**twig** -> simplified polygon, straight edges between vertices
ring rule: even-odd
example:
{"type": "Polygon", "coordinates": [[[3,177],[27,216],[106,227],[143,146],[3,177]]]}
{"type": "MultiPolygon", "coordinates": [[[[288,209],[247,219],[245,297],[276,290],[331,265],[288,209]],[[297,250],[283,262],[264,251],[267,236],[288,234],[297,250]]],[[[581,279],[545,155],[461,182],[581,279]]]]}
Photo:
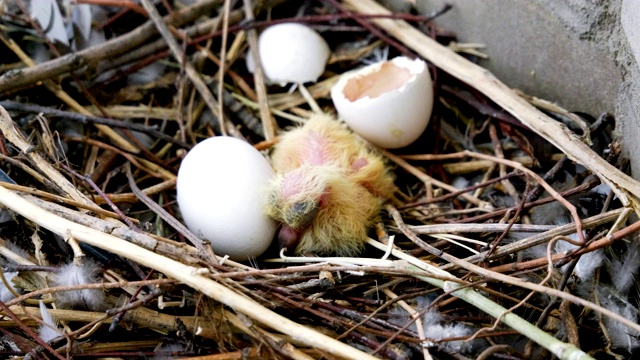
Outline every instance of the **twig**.
{"type": "MultiPolygon", "coordinates": [[[[623,204],[631,204],[636,212],[640,214],[640,201],[637,194],[640,194],[640,183],[608,163],[596,154],[563,125],[552,119],[531,105],[511,89],[497,79],[485,69],[469,61],[438,43],[402,20],[377,19],[371,20],[438,67],[466,83],[470,84],[562,151],[570,158],[576,160],[598,176],[615,191],[623,204]]],[[[344,0],[347,6],[361,13],[380,13],[386,14],[390,12],[372,0],[344,0]]]]}
{"type": "MultiPolygon", "coordinates": [[[[331,316],[320,311],[313,309],[309,306],[304,306],[292,299],[296,298],[306,302],[306,299],[302,299],[298,296],[281,288],[275,288],[271,287],[270,289],[274,292],[274,296],[285,302],[292,304],[295,308],[309,312],[317,316],[334,327],[337,326],[344,326],[347,322],[343,319],[331,316]]],[[[378,348],[381,353],[391,359],[400,360],[398,355],[374,341],[366,339],[365,337],[360,336],[354,331],[348,334],[348,336],[370,348],[378,348]]],[[[325,308],[331,308],[331,305],[321,302],[312,302],[317,306],[325,308]]],[[[373,332],[373,329],[368,330],[373,332]]]]}
{"type": "Polygon", "coordinates": [[[75,0],[79,4],[91,4],[105,6],[113,6],[124,7],[135,12],[144,16],[148,15],[141,6],[136,3],[130,0],[75,0]]]}
{"type": "Polygon", "coordinates": [[[44,289],[36,290],[26,293],[6,302],[6,306],[12,306],[41,295],[67,291],[74,291],[86,289],[100,289],[119,288],[127,286],[157,285],[174,283],[175,281],[171,279],[154,279],[156,280],[133,281],[114,282],[90,284],[85,284],[70,286],[49,287],[44,289]]]}
{"type": "Polygon", "coordinates": [[[50,164],[40,155],[36,152],[33,146],[27,142],[22,133],[16,126],[9,115],[4,108],[0,106],[0,129],[6,138],[24,153],[52,182],[58,186],[63,195],[67,195],[73,199],[86,205],[92,207],[97,207],[94,203],[78,190],[50,164]]]}
{"type": "MultiPolygon", "coordinates": [[[[517,206],[506,208],[487,213],[458,220],[461,223],[475,223],[487,220],[498,216],[502,216],[507,213],[516,210],[517,206]]],[[[560,196],[567,198],[579,194],[583,193],[591,189],[597,185],[599,181],[595,176],[592,179],[588,179],[580,185],[574,188],[561,192],[560,196]]],[[[522,210],[528,209],[540,205],[550,203],[556,200],[550,196],[545,198],[530,202],[524,204],[522,210]]]]}
{"type": "MultiPolygon", "coordinates": [[[[507,227],[495,240],[490,243],[490,248],[487,256],[491,256],[493,253],[502,242],[512,228],[515,223],[519,218],[522,210],[525,204],[526,195],[528,192],[529,186],[529,182],[527,182],[523,197],[516,209],[515,214],[513,214],[512,218],[509,222],[507,227]]],[[[513,200],[518,200],[517,198],[513,200]]]]}
{"type": "MultiPolygon", "coordinates": [[[[558,290],[538,285],[510,276],[506,275],[472,264],[434,248],[425,242],[416,235],[405,225],[398,212],[394,211],[392,207],[388,206],[393,217],[401,231],[412,241],[425,250],[443,259],[460,267],[491,279],[507,283],[513,285],[547,294],[551,296],[556,296],[569,301],[573,303],[590,309],[603,314],[637,331],[640,331],[640,325],[632,322],[619,315],[605,308],[601,307],[581,298],[558,290]]],[[[622,231],[617,232],[618,236],[628,234],[633,231],[640,229],[640,220],[633,225],[633,226],[622,231]]],[[[583,253],[592,247],[597,241],[577,252],[577,254],[583,253]]],[[[604,238],[603,241],[610,243],[619,237],[604,238]]],[[[499,316],[502,312],[496,314],[489,313],[494,316],[499,316]]]]}
{"type": "Polygon", "coordinates": [[[44,210],[28,202],[9,190],[0,186],[0,202],[17,213],[61,236],[70,233],[77,240],[114,253],[161,272],[200,291],[204,294],[254,319],[296,339],[303,342],[309,346],[324,350],[335,355],[350,359],[368,359],[372,360],[376,358],[337,341],[310,328],[298,324],[286,318],[271,311],[254,301],[229,289],[225,286],[211,280],[200,274],[197,268],[183,264],[141,248],[112,235],[101,232],[66,220],[44,210]]]}
{"type": "MultiPolygon", "coordinates": [[[[61,100],[77,111],[86,115],[93,115],[51,79],[44,79],[42,82],[48,90],[61,100]]],[[[109,127],[97,124],[96,127],[122,148],[134,153],[138,153],[139,150],[126,141],[122,136],[109,127]]],[[[16,54],[26,66],[31,67],[35,66],[36,64],[18,45],[16,42],[11,39],[7,39],[4,35],[0,34],[0,40],[16,54]]]]}
{"type": "MultiPolygon", "coordinates": [[[[91,211],[102,216],[113,218],[120,218],[120,216],[114,212],[108,211],[96,206],[88,206],[87,204],[56,195],[43,191],[24,186],[13,184],[8,183],[4,183],[1,185],[9,189],[26,193],[41,197],[49,200],[58,202],[66,204],[91,211]]],[[[128,218],[131,222],[135,223],[139,223],[139,219],[128,218]]]]}
{"type": "MultiPolygon", "coordinates": [[[[425,343],[426,339],[424,328],[422,321],[422,313],[416,311],[416,310],[403,300],[399,300],[398,303],[405,311],[407,311],[412,318],[415,318],[415,322],[419,337],[422,342],[421,346],[423,351],[423,356],[425,360],[432,360],[432,358],[425,343]]],[[[397,295],[388,289],[383,289],[384,294],[388,296],[392,300],[398,299],[397,295]]]]}
{"type": "Polygon", "coordinates": [[[436,203],[444,201],[449,199],[454,198],[462,194],[491,185],[509,178],[517,176],[522,176],[522,174],[513,172],[503,176],[499,177],[477,184],[473,185],[461,190],[436,197],[430,199],[418,201],[411,203],[398,207],[398,209],[403,210],[414,207],[436,203]]]}
{"type": "MultiPolygon", "coordinates": [[[[444,224],[422,225],[414,225],[409,227],[417,234],[432,234],[458,232],[463,233],[475,233],[498,232],[504,232],[509,226],[509,224],[499,223],[486,223],[484,224],[444,224]]],[[[558,228],[554,225],[538,225],[514,224],[510,227],[510,231],[515,232],[543,232],[558,228]]]]}
{"type": "MultiPolygon", "coordinates": [[[[0,78],[0,94],[6,95],[10,91],[40,82],[46,79],[50,79],[81,68],[98,63],[100,60],[111,59],[137,48],[149,41],[156,33],[153,23],[148,22],[126,34],[106,42],[106,43],[60,57],[29,68],[3,74],[0,78]]],[[[168,17],[167,21],[176,27],[189,22],[209,11],[219,4],[221,0],[203,0],[168,17]]]]}
{"type": "Polygon", "coordinates": [[[220,56],[219,69],[218,74],[219,74],[217,91],[218,97],[218,115],[222,134],[226,136],[226,132],[224,128],[223,118],[222,117],[224,113],[224,104],[222,99],[225,73],[226,67],[226,53],[229,25],[230,0],[224,0],[222,12],[223,25],[222,26],[222,39],[220,56]]]}
{"type": "Polygon", "coordinates": [[[41,113],[49,117],[57,117],[77,122],[83,124],[87,124],[94,123],[114,127],[132,130],[148,134],[155,137],[175,144],[190,150],[191,145],[175,139],[168,135],[149,126],[138,124],[128,121],[115,120],[107,118],[81,114],[73,112],[59,110],[47,107],[10,101],[4,101],[0,101],[0,105],[7,110],[13,111],[35,113],[41,113]]]}
{"type": "MultiPolygon", "coordinates": [[[[260,116],[263,126],[266,141],[273,140],[276,135],[277,125],[271,113],[267,99],[267,95],[264,72],[259,54],[259,46],[257,33],[255,29],[247,29],[246,32],[249,45],[250,55],[252,58],[254,65],[254,71],[253,75],[257,100],[259,107],[260,116]]],[[[244,0],[245,19],[248,21],[253,21],[255,17],[254,16],[253,9],[251,5],[251,0],[244,0]]]]}
{"type": "MultiPolygon", "coordinates": [[[[448,155],[461,157],[468,156],[493,161],[497,163],[506,165],[516,169],[526,174],[537,181],[551,196],[559,202],[571,213],[580,242],[584,244],[584,236],[582,232],[582,227],[580,218],[574,205],[570,203],[537,174],[531,170],[525,167],[521,164],[517,162],[501,158],[475,152],[466,150],[448,155]]],[[[403,160],[394,155],[391,159],[400,164],[396,159],[403,160]]],[[[413,156],[412,159],[420,159],[420,156],[413,156]]],[[[392,155],[387,152],[384,153],[388,156],[392,155]]],[[[525,205],[520,204],[518,208],[519,208],[525,205]]]]}
{"type": "Polygon", "coordinates": [[[142,231],[121,211],[104,193],[95,183],[90,177],[82,175],[78,173],[74,170],[64,164],[60,165],[68,172],[75,177],[89,184],[92,189],[102,198],[105,200],[105,201],[120,218],[132,230],[141,233],[142,231]]]}
{"type": "MultiPolygon", "coordinates": [[[[282,336],[270,333],[247,321],[239,316],[228,311],[224,311],[224,315],[225,319],[236,327],[250,336],[254,337],[254,338],[259,336],[266,337],[278,342],[278,349],[282,352],[294,359],[299,360],[311,360],[312,358],[288,343],[282,344],[289,339],[282,336]]],[[[245,356],[244,350],[240,355],[241,357],[245,356]]]]}
{"type": "MultiPolygon", "coordinates": [[[[136,323],[143,327],[154,329],[174,331],[178,330],[178,320],[185,324],[195,334],[200,326],[201,331],[197,334],[206,338],[214,339],[218,336],[216,327],[223,319],[223,314],[219,311],[215,311],[211,313],[209,318],[205,318],[197,316],[174,316],[165,314],[142,307],[138,308],[132,309],[124,319],[136,323]]],[[[50,309],[51,314],[58,320],[73,322],[71,321],[86,322],[92,324],[105,322],[108,318],[103,312],[96,312],[56,309],[50,309]]],[[[39,309],[34,307],[28,307],[17,305],[11,307],[15,314],[21,316],[25,313],[29,313],[36,316],[40,314],[39,309]]],[[[85,330],[78,329],[78,333],[85,330]]]]}
{"type": "Polygon", "coordinates": [[[40,338],[37,334],[33,332],[33,330],[26,326],[24,324],[15,314],[5,303],[0,302],[0,307],[5,315],[9,317],[30,337],[41,346],[45,348],[48,351],[55,357],[61,360],[65,360],[66,359],[59,354],[48,344],[40,338]]]}
{"type": "MultiPolygon", "coordinates": [[[[156,194],[163,191],[175,188],[177,178],[172,179],[163,181],[163,182],[153,185],[141,190],[145,195],[151,195],[156,194]]],[[[135,194],[131,193],[120,193],[114,194],[110,193],[105,195],[115,203],[124,202],[136,203],[138,199],[135,194]]],[[[100,198],[96,198],[95,200],[97,204],[101,204],[105,202],[100,198]]]]}
{"type": "MultiPolygon", "coordinates": [[[[529,338],[550,351],[560,358],[565,360],[588,359],[593,359],[573,345],[564,343],[511,312],[503,316],[502,321],[516,330],[521,334],[529,338]]],[[[473,289],[464,286],[456,282],[443,281],[425,276],[419,276],[417,278],[440,288],[447,292],[451,292],[455,296],[473,305],[496,318],[505,313],[506,309],[492,301],[473,289]]],[[[410,263],[409,268],[417,268],[451,277],[448,273],[433,267],[424,262],[402,252],[398,250],[393,250],[393,255],[410,263]]],[[[382,249],[384,245],[372,240],[367,242],[377,248],[382,249]]],[[[565,296],[570,294],[563,293],[565,296]]]]}
{"type": "MultiPolygon", "coordinates": [[[[414,56],[404,44],[400,43],[389,37],[369,22],[367,20],[359,18],[357,16],[353,18],[357,22],[363,27],[368,30],[373,34],[395,48],[399,51],[404,55],[408,57],[413,58],[414,56]]],[[[349,10],[344,6],[336,0],[324,0],[343,13],[350,14],[349,10]]],[[[384,12],[380,12],[380,14],[385,15],[390,15],[389,10],[384,12]]]]}
{"type": "Polygon", "coordinates": [[[191,246],[184,244],[175,242],[171,240],[158,237],[157,239],[145,233],[139,233],[131,230],[127,227],[123,226],[119,226],[109,221],[100,219],[51,203],[32,197],[25,197],[27,201],[31,202],[37,206],[46,210],[54,213],[70,221],[84,225],[105,233],[109,233],[115,236],[128,239],[131,242],[139,246],[166,256],[178,259],[185,263],[194,264],[200,262],[198,250],[191,246]]]}
{"type": "MultiPolygon", "coordinates": [[[[58,85],[51,80],[44,80],[45,87],[75,110],[86,115],[93,115],[82,106],[58,85]]],[[[121,147],[132,153],[139,153],[140,149],[132,145],[119,134],[109,127],[102,125],[96,125],[96,127],[121,147]]],[[[35,66],[35,62],[11,39],[6,39],[0,32],[0,39],[29,67],[35,66]]],[[[144,159],[140,159],[138,160],[150,169],[161,172],[163,169],[151,162],[144,159]]],[[[0,114],[4,120],[6,111],[1,107],[3,113],[0,114]]],[[[5,118],[9,118],[8,113],[5,118]]]]}
{"type": "MultiPolygon", "coordinates": [[[[566,254],[554,254],[550,259],[554,262],[581,255],[592,251],[612,245],[613,243],[622,239],[640,230],[640,220],[627,227],[612,234],[608,235],[603,238],[596,240],[581,248],[573,252],[566,254]]],[[[519,270],[538,267],[538,266],[546,264],[549,259],[545,258],[541,258],[519,263],[497,266],[489,270],[499,272],[519,270]]]]}
{"type": "Polygon", "coordinates": [[[201,253],[208,263],[213,264],[220,264],[210,245],[206,244],[185,226],[177,220],[139,189],[131,172],[130,164],[126,164],[126,173],[129,185],[133,192],[138,198],[141,201],[168,223],[191,241],[194,245],[201,253]]]}
{"type": "MultiPolygon", "coordinates": [[[[454,193],[460,193],[459,189],[441,181],[434,179],[418,169],[412,166],[407,162],[398,156],[383,150],[383,154],[397,164],[420,180],[426,183],[430,183],[454,193]]],[[[458,195],[465,200],[477,206],[484,208],[493,209],[492,205],[464,192],[458,195]]]]}
{"type": "Polygon", "coordinates": [[[112,151],[125,158],[131,163],[143,171],[155,177],[158,177],[167,180],[172,180],[176,178],[175,174],[153,163],[137,157],[115,147],[103,142],[85,137],[81,138],[70,137],[66,139],[69,141],[77,141],[92,145],[102,149],[112,151]]]}
{"type": "Polygon", "coordinates": [[[142,5],[148,13],[151,19],[158,31],[162,36],[167,44],[173,56],[185,70],[187,75],[210,110],[218,119],[220,124],[220,130],[224,136],[228,132],[235,137],[242,138],[242,135],[230,124],[226,121],[224,113],[220,113],[218,102],[213,96],[210,90],[192,64],[183,53],[180,46],[169,30],[165,21],[160,15],[155,7],[150,0],[141,0],[142,5]]]}

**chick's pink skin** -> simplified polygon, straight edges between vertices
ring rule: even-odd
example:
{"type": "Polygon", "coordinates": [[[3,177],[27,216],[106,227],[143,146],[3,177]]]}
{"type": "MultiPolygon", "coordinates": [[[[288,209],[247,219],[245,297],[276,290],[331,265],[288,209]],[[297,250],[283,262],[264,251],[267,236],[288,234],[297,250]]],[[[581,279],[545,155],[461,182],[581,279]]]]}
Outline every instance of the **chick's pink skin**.
{"type": "Polygon", "coordinates": [[[316,115],[301,127],[285,133],[276,147],[272,156],[272,163],[277,175],[270,185],[266,210],[267,214],[282,223],[279,238],[281,245],[290,249],[296,246],[296,253],[335,254],[345,256],[354,255],[361,251],[365,243],[368,229],[377,218],[382,203],[392,196],[394,190],[393,179],[380,156],[365,143],[336,121],[325,115],[316,115]]]}

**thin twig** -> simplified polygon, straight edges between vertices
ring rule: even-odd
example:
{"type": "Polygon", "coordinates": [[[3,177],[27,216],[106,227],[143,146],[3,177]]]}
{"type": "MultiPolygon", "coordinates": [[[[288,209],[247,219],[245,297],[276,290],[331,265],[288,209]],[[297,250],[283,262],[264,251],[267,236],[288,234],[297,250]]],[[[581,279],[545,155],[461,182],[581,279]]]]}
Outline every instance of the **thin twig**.
{"type": "MultiPolygon", "coordinates": [[[[212,96],[211,92],[197,71],[183,53],[180,46],[169,30],[165,21],[160,15],[155,7],[150,0],[141,0],[142,5],[148,13],[155,26],[166,42],[173,56],[185,70],[187,75],[194,85],[212,113],[217,117],[220,123],[220,130],[224,136],[229,130],[234,128],[228,125],[224,118],[224,114],[219,112],[219,106],[217,100],[212,96]]],[[[241,135],[237,131],[230,133],[241,138],[241,135]]]]}
{"type": "MultiPolygon", "coordinates": [[[[513,277],[509,276],[472,264],[441,251],[433,247],[425,242],[416,235],[405,225],[398,212],[388,205],[389,210],[401,231],[412,241],[425,250],[439,257],[444,260],[460,267],[491,279],[554,296],[570,301],[575,304],[582,306],[603,314],[637,331],[640,331],[640,325],[626,319],[622,316],[579,297],[554,289],[535,284],[513,277]]],[[[640,220],[631,227],[617,232],[618,236],[602,239],[602,242],[611,243],[621,236],[640,229],[640,220]]],[[[595,242],[580,250],[578,253],[583,253],[592,248],[595,242]]],[[[497,316],[503,312],[499,312],[497,316]]]]}
{"type": "MultiPolygon", "coordinates": [[[[584,236],[582,232],[582,227],[580,218],[574,205],[569,202],[554,189],[536,173],[517,162],[497,157],[475,152],[466,150],[453,154],[448,154],[452,158],[456,156],[460,158],[467,156],[493,161],[499,164],[503,164],[509,166],[522,172],[534,179],[555,199],[559,202],[571,213],[580,242],[584,244],[584,236]]],[[[407,168],[406,162],[398,157],[387,152],[384,154],[386,155],[399,164],[403,164],[403,167],[407,168]]],[[[413,156],[412,159],[421,159],[421,156],[413,156]]]]}
{"type": "Polygon", "coordinates": [[[170,142],[190,150],[191,145],[176,139],[162,132],[157,130],[153,127],[139,124],[128,121],[117,120],[101,117],[92,116],[73,112],[59,110],[47,107],[30,104],[21,103],[14,101],[5,100],[0,102],[0,105],[7,110],[22,112],[37,113],[41,113],[49,117],[57,117],[69,120],[83,124],[88,124],[92,123],[104,125],[146,133],[157,138],[170,142]]]}
{"type": "Polygon", "coordinates": [[[222,100],[224,80],[226,68],[226,56],[229,22],[230,0],[224,0],[222,12],[223,25],[222,26],[222,39],[220,57],[219,68],[218,75],[219,73],[218,84],[218,115],[222,134],[226,135],[222,118],[224,111],[224,104],[222,100]]]}
{"type": "Polygon", "coordinates": [[[132,191],[138,198],[141,201],[168,223],[191,241],[198,250],[202,252],[203,257],[207,259],[209,264],[219,264],[218,260],[209,244],[205,245],[205,242],[203,241],[194,234],[184,225],[178,221],[165,210],[138,188],[131,172],[130,164],[126,164],[125,167],[127,178],[132,191]]]}
{"type": "MultiPolygon", "coordinates": [[[[266,141],[270,141],[274,139],[276,135],[277,125],[271,113],[267,99],[267,95],[264,71],[262,67],[262,63],[260,58],[259,51],[258,37],[255,29],[247,29],[246,31],[250,54],[254,64],[254,70],[253,75],[258,104],[259,104],[260,117],[262,122],[266,141]]],[[[254,16],[253,9],[251,5],[251,0],[244,0],[245,19],[249,21],[254,20],[254,16]]]]}
{"type": "MultiPolygon", "coordinates": [[[[427,60],[460,80],[473,86],[504,109],[565,153],[569,158],[574,159],[586,167],[600,178],[614,190],[623,204],[631,204],[636,212],[640,213],[640,201],[637,194],[640,194],[640,183],[613,166],[596,154],[567,128],[535,108],[513,90],[497,79],[488,71],[441,45],[404,21],[400,20],[377,19],[372,21],[421,55],[427,60]]],[[[390,12],[372,0],[343,0],[346,5],[360,13],[390,14],[390,12]]]]}
{"type": "Polygon", "coordinates": [[[16,316],[14,312],[9,309],[9,306],[2,302],[0,302],[0,307],[5,316],[9,317],[30,337],[41,346],[49,352],[55,357],[61,360],[65,360],[66,359],[59,354],[48,344],[44,341],[31,329],[27,326],[16,316]]]}

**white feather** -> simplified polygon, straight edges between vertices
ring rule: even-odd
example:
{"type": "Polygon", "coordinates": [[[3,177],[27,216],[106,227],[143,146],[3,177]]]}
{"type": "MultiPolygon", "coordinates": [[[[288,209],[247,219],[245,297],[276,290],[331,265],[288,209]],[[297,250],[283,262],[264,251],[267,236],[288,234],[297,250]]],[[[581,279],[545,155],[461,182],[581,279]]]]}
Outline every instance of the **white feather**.
{"type": "Polygon", "coordinates": [[[62,335],[60,333],[57,329],[57,324],[55,320],[44,303],[41,300],[39,304],[40,309],[41,317],[44,324],[40,326],[39,330],[39,334],[40,338],[46,342],[48,342],[62,335]]]}
{"type": "Polygon", "coordinates": [[[599,185],[590,190],[592,192],[600,194],[607,197],[611,190],[610,186],[609,186],[606,184],[603,183],[599,185]]]}
{"type": "Polygon", "coordinates": [[[77,29],[80,35],[82,35],[85,40],[88,40],[90,36],[92,25],[92,15],[91,6],[88,4],[74,4],[72,12],[72,22],[77,29]]]}
{"type": "MultiPolygon", "coordinates": [[[[604,260],[604,253],[600,248],[598,250],[582,255],[579,260],[574,269],[574,275],[578,277],[582,283],[590,280],[595,272],[602,264],[604,260]]],[[[566,241],[560,240],[555,243],[554,249],[556,253],[568,253],[576,249],[578,246],[572,244],[566,241]]],[[[557,217],[553,220],[553,224],[560,226],[568,224],[572,222],[570,217],[566,215],[557,217]]],[[[574,241],[578,241],[579,239],[576,232],[567,236],[569,238],[574,241]]],[[[566,265],[561,268],[562,273],[566,271],[568,265],[566,265]]],[[[583,238],[586,234],[583,230],[583,238]]]]}
{"type": "Polygon", "coordinates": [[[457,189],[462,190],[467,188],[471,185],[471,181],[468,179],[462,176],[458,176],[453,179],[451,185],[457,189]]]}
{"type": "MultiPolygon", "coordinates": [[[[446,323],[442,315],[434,308],[430,308],[422,317],[424,333],[426,337],[437,341],[446,338],[467,337],[473,334],[473,329],[462,323],[446,323]]],[[[435,343],[427,343],[426,346],[438,346],[447,348],[457,352],[470,352],[481,340],[466,341],[462,340],[451,341],[435,343]]],[[[430,305],[431,301],[429,297],[417,297],[418,307],[424,309],[430,305]]]]}
{"type": "Polygon", "coordinates": [[[144,85],[152,82],[157,80],[166,70],[166,65],[158,61],[156,61],[136,71],[129,75],[128,80],[128,85],[144,85]]]}
{"type": "Polygon", "coordinates": [[[624,259],[622,260],[612,261],[611,268],[613,283],[616,289],[622,294],[628,293],[629,289],[635,284],[640,266],[640,246],[638,245],[636,240],[629,244],[624,259]]]}
{"type": "MultiPolygon", "coordinates": [[[[614,348],[622,348],[626,349],[630,352],[640,346],[640,333],[624,325],[617,321],[603,316],[603,322],[607,330],[608,336],[614,348]]],[[[622,316],[623,317],[633,322],[637,322],[639,310],[624,299],[615,296],[615,290],[602,286],[598,286],[596,293],[603,307],[622,316]]]]}
{"type": "MultiPolygon", "coordinates": [[[[422,316],[423,326],[430,326],[439,323],[443,321],[443,317],[435,308],[431,308],[422,316]]],[[[432,298],[427,296],[418,296],[416,300],[418,308],[423,309],[429,307],[432,301],[432,298]]]]}
{"type": "MultiPolygon", "coordinates": [[[[11,291],[5,286],[3,282],[0,281],[0,302],[1,300],[4,304],[5,303],[11,300],[15,297],[11,291]]],[[[14,290],[16,290],[15,286],[13,286],[12,281],[14,277],[18,275],[18,273],[16,272],[5,272],[4,277],[14,290]]]]}
{"type": "MultiPolygon", "coordinates": [[[[602,264],[604,260],[604,252],[600,249],[582,255],[580,258],[574,269],[574,274],[583,282],[589,281],[595,272],[602,264]]],[[[558,253],[567,253],[577,248],[577,246],[565,241],[558,241],[555,245],[555,251],[558,253]]],[[[561,268],[562,272],[566,271],[568,265],[566,265],[561,268]]],[[[572,234],[569,238],[577,239],[576,234],[572,234]]]]}
{"type": "Polygon", "coordinates": [[[526,259],[531,259],[546,258],[547,254],[547,245],[548,244],[545,243],[538,245],[526,249],[522,251],[523,255],[526,259]]]}
{"type": "Polygon", "coordinates": [[[569,223],[567,220],[568,213],[566,209],[560,203],[556,202],[552,202],[534,207],[530,211],[531,218],[533,224],[548,225],[563,225],[569,223]]]}
{"type": "MultiPolygon", "coordinates": [[[[4,243],[4,247],[11,251],[13,255],[6,258],[9,263],[17,263],[20,259],[29,259],[29,254],[23,249],[11,242],[7,241],[4,243]]],[[[0,301],[5,302],[12,300],[15,297],[11,291],[6,287],[4,283],[0,281],[0,301]]],[[[7,281],[16,292],[21,293],[22,289],[16,288],[13,284],[12,280],[18,275],[18,272],[4,272],[4,276],[7,281]]]]}
{"type": "MultiPolygon", "coordinates": [[[[24,259],[28,259],[29,257],[29,253],[25,250],[12,242],[8,241],[4,242],[4,246],[19,257],[24,259]]],[[[11,261],[17,263],[17,260],[9,258],[7,259],[11,261]]]]}
{"type": "MultiPolygon", "coordinates": [[[[455,324],[436,324],[429,326],[424,325],[425,336],[430,339],[439,340],[447,338],[463,337],[467,337],[473,334],[473,332],[471,328],[461,323],[455,324]]],[[[453,341],[442,342],[437,345],[445,347],[457,352],[468,352],[472,349],[474,341],[469,342],[462,340],[457,340],[453,341]]]]}
{"type": "MultiPolygon", "coordinates": [[[[77,265],[73,263],[66,264],[59,269],[54,283],[55,286],[72,286],[90,284],[98,282],[97,274],[98,270],[97,264],[89,260],[85,260],[82,265],[77,265]]],[[[102,290],[98,289],[84,289],[59,292],[56,295],[57,304],[62,307],[68,307],[72,308],[79,307],[94,310],[99,310],[104,307],[104,294],[102,290]]]]}

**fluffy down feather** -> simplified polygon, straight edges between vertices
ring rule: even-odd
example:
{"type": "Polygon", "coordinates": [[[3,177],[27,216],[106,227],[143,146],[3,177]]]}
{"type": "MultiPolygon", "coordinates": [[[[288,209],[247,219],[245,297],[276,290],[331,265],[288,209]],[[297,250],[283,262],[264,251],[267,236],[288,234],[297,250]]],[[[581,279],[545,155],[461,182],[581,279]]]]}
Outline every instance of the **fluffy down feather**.
{"type": "Polygon", "coordinates": [[[637,241],[632,241],[628,246],[624,258],[620,259],[617,258],[612,261],[611,270],[613,284],[620,294],[627,294],[633,285],[637,283],[637,277],[640,270],[640,246],[637,241]]]}
{"type": "MultiPolygon", "coordinates": [[[[4,285],[4,283],[0,281],[0,301],[5,302],[7,302],[15,298],[14,294],[4,285]]],[[[13,278],[17,276],[19,272],[5,272],[4,274],[5,278],[10,285],[14,290],[18,291],[15,286],[13,286],[12,282],[13,278]]]]}
{"type": "MultiPolygon", "coordinates": [[[[81,265],[77,265],[72,262],[65,265],[60,268],[57,273],[54,282],[54,286],[72,286],[90,284],[98,282],[97,275],[98,269],[98,265],[91,261],[85,259],[81,265]]],[[[101,310],[104,306],[104,293],[99,289],[84,289],[80,290],[64,291],[56,293],[57,304],[62,307],[75,308],[79,307],[96,311],[101,310]]]]}
{"type": "Polygon", "coordinates": [[[273,152],[272,163],[277,175],[270,185],[266,209],[267,214],[283,224],[279,235],[280,246],[293,249],[298,253],[333,254],[348,256],[359,253],[364,247],[368,229],[376,219],[384,201],[392,196],[394,189],[393,179],[382,158],[364,142],[335,120],[326,115],[315,115],[303,126],[285,133],[273,152]]]}
{"type": "MultiPolygon", "coordinates": [[[[618,314],[631,321],[637,323],[638,317],[639,309],[630,303],[623,297],[618,296],[617,291],[609,286],[602,286],[598,285],[595,293],[599,300],[602,306],[611,311],[618,314]]],[[[640,333],[613,319],[603,316],[602,320],[607,330],[609,340],[614,348],[623,348],[630,352],[640,347],[640,333]]]]}
{"type": "Polygon", "coordinates": [[[57,324],[55,320],[44,303],[41,300],[39,303],[39,307],[43,324],[39,328],[39,334],[40,338],[46,342],[48,342],[62,335],[57,329],[57,324]]]}

